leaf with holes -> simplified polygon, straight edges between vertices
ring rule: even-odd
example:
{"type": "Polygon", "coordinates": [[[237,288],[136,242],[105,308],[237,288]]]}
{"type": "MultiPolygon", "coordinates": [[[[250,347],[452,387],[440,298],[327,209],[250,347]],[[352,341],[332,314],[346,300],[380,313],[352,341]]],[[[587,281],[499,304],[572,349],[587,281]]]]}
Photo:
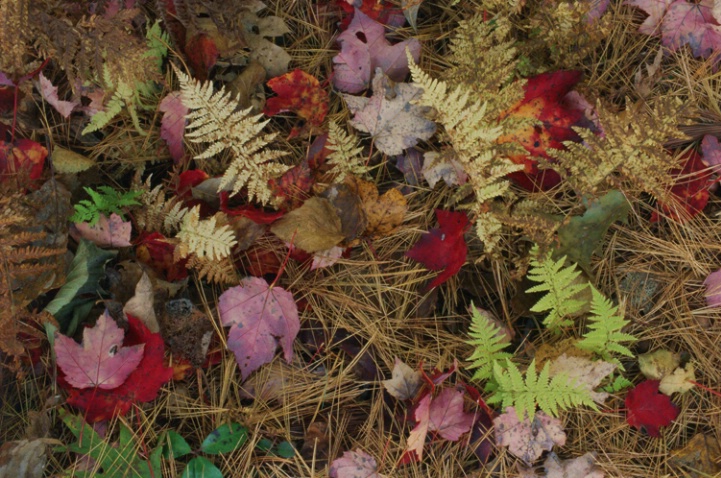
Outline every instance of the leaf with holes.
{"type": "Polygon", "coordinates": [[[271,362],[279,345],[283,348],[285,360],[290,363],[293,356],[293,342],[300,328],[297,306],[291,293],[279,287],[269,287],[264,279],[249,276],[241,281],[241,285],[227,290],[219,297],[218,307],[222,324],[230,327],[227,343],[230,350],[234,353],[244,380],[261,365],[271,362]]]}

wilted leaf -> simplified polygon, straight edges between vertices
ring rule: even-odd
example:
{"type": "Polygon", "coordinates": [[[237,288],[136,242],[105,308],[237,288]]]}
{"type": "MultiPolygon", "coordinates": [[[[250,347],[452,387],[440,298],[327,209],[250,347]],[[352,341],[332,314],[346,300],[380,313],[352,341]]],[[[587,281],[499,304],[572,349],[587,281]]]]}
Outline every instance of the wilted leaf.
{"type": "Polygon", "coordinates": [[[10,441],[3,443],[0,449],[0,477],[7,478],[42,478],[44,475],[44,470],[47,460],[45,439],[40,439],[28,440],[24,439],[17,441],[10,441]]]}
{"type": "Polygon", "coordinates": [[[412,368],[396,357],[391,379],[382,381],[383,387],[388,391],[390,395],[400,400],[408,400],[414,398],[422,383],[421,372],[412,368]]]}
{"type": "Polygon", "coordinates": [[[363,234],[365,237],[376,238],[387,236],[393,232],[396,228],[402,224],[407,210],[407,203],[406,199],[401,192],[396,189],[390,189],[380,196],[378,190],[374,183],[354,177],[348,179],[348,181],[356,190],[359,197],[360,197],[367,221],[367,225],[363,234]]]}
{"type": "Polygon", "coordinates": [[[561,374],[565,374],[569,379],[577,385],[581,385],[588,390],[592,399],[598,403],[603,404],[607,398],[609,394],[604,392],[596,392],[595,390],[605,378],[615,370],[617,365],[600,360],[592,361],[583,357],[568,356],[564,353],[551,363],[549,371],[551,377],[561,374]]]}
{"type": "Polygon", "coordinates": [[[659,380],[647,380],[642,382],[629,392],[625,400],[625,405],[627,409],[627,415],[626,419],[629,424],[638,429],[645,429],[648,434],[653,437],[660,437],[659,427],[670,425],[678,415],[679,409],[671,401],[669,397],[658,392],[659,380]]]}
{"type": "Polygon", "coordinates": [[[96,223],[92,227],[88,222],[74,223],[71,227],[70,232],[74,239],[84,238],[100,247],[117,248],[131,246],[130,239],[132,232],[132,222],[123,220],[117,213],[112,213],[109,219],[105,214],[100,214],[96,223]]]}
{"type": "Polygon", "coordinates": [[[312,197],[304,202],[301,207],[288,213],[271,225],[271,231],[285,242],[291,243],[303,250],[310,253],[327,250],[335,246],[344,239],[341,222],[333,206],[326,198],[312,197]]]}
{"type": "Polygon", "coordinates": [[[685,393],[694,387],[695,376],[693,364],[689,362],[683,368],[681,367],[676,368],[673,373],[667,375],[662,378],[658,388],[660,392],[669,396],[676,392],[681,393],[685,393]]]}
{"type": "Polygon", "coordinates": [[[679,471],[685,476],[692,478],[704,478],[710,476],[716,476],[721,469],[721,447],[717,439],[698,432],[682,449],[674,450],[668,460],[668,463],[671,468],[679,471]]]}
{"type": "Polygon", "coordinates": [[[249,375],[259,367],[271,361],[279,344],[283,348],[285,359],[289,364],[293,356],[293,342],[300,328],[297,306],[291,293],[279,287],[270,288],[265,280],[253,277],[242,279],[241,285],[227,290],[218,299],[218,307],[222,324],[231,327],[228,337],[228,348],[233,351],[241,371],[243,379],[247,379],[249,375]]]}
{"type": "Polygon", "coordinates": [[[52,153],[52,164],[56,171],[60,173],[76,173],[84,171],[94,166],[96,162],[82,155],[70,150],[55,146],[52,153]]]}
{"type": "Polygon", "coordinates": [[[436,124],[424,117],[429,108],[416,105],[414,101],[420,99],[423,93],[422,89],[407,83],[398,83],[393,87],[380,68],[376,68],[373,80],[373,96],[369,98],[357,96],[343,95],[350,110],[355,115],[349,123],[356,129],[370,134],[374,141],[374,145],[383,153],[389,155],[400,155],[406,149],[416,145],[419,140],[427,140],[436,132],[436,124]]]}
{"type": "Polygon", "coordinates": [[[498,446],[508,446],[510,453],[524,461],[529,466],[539,458],[543,452],[552,450],[554,445],[563,446],[566,440],[566,435],[559,419],[550,417],[541,411],[536,411],[533,422],[526,418],[520,422],[514,407],[507,407],[506,412],[494,419],[496,442],[498,446]]]}
{"type": "Polygon", "coordinates": [[[340,34],[337,39],[341,47],[340,53],[333,58],[334,67],[333,84],[338,90],[348,93],[357,93],[367,88],[371,79],[371,73],[380,68],[392,81],[403,81],[409,72],[408,61],[405,53],[406,47],[410,50],[415,62],[419,59],[421,47],[420,42],[416,39],[409,39],[392,46],[385,37],[385,27],[367,16],[356,8],[352,21],[347,30],[340,34]]]}
{"type": "Polygon", "coordinates": [[[545,460],[544,465],[546,473],[546,478],[604,478],[605,474],[600,468],[595,465],[595,460],[596,454],[590,452],[576,458],[567,460],[560,460],[552,454],[545,460]]]}
{"type": "Polygon", "coordinates": [[[38,76],[40,88],[39,88],[44,99],[60,113],[64,118],[68,118],[75,108],[80,105],[80,101],[64,101],[59,99],[58,94],[58,88],[52,84],[50,80],[43,75],[42,70],[38,76]]]}
{"type": "Polygon", "coordinates": [[[179,91],[172,91],[159,103],[159,110],[164,113],[161,121],[160,136],[167,143],[171,156],[176,164],[180,163],[184,156],[184,149],[183,140],[185,129],[185,117],[188,113],[188,109],[183,103],[181,99],[181,95],[179,91]]]}
{"type": "Polygon", "coordinates": [[[153,305],[155,294],[153,289],[153,285],[147,273],[143,272],[142,276],[135,286],[135,293],[133,297],[124,304],[123,311],[127,314],[133,315],[144,323],[152,333],[156,333],[160,330],[153,305]]]}
{"type": "Polygon", "coordinates": [[[462,166],[457,160],[455,155],[452,150],[447,150],[440,153],[432,152],[425,152],[422,170],[423,176],[432,189],[442,179],[448,187],[466,184],[468,177],[462,166]]]}
{"type": "Polygon", "coordinates": [[[625,223],[631,207],[624,194],[616,190],[611,190],[600,198],[587,205],[587,209],[582,216],[572,216],[569,221],[558,229],[559,246],[556,253],[558,257],[565,256],[572,262],[576,263],[585,270],[589,270],[591,257],[598,249],[611,225],[615,222],[620,221],[625,223]]]}
{"type": "Polygon", "coordinates": [[[417,17],[420,6],[423,2],[423,0],[401,0],[401,6],[404,15],[406,19],[411,26],[415,32],[417,29],[417,17]]]}
{"type": "Polygon", "coordinates": [[[672,373],[680,364],[680,355],[665,349],[659,349],[653,352],[638,355],[639,367],[644,376],[648,379],[655,380],[660,380],[664,377],[672,373]]]}
{"type": "Polygon", "coordinates": [[[144,345],[139,345],[128,347],[122,347],[124,333],[106,311],[98,320],[95,327],[83,329],[83,341],[82,346],[70,338],[59,333],[55,338],[55,352],[57,364],[65,375],[65,379],[74,387],[80,389],[95,387],[103,389],[111,389],[119,387],[133,371],[137,368],[143,357],[144,345]]]}
{"type": "Polygon", "coordinates": [[[331,478],[384,478],[387,476],[377,473],[377,464],[375,459],[361,449],[356,449],[356,451],[346,451],[341,458],[338,458],[332,462],[329,473],[331,478]]]}
{"type": "Polygon", "coordinates": [[[340,247],[335,246],[328,250],[316,252],[313,256],[313,261],[311,265],[310,270],[315,270],[321,268],[329,267],[336,263],[337,261],[342,255],[346,248],[340,247]]]}

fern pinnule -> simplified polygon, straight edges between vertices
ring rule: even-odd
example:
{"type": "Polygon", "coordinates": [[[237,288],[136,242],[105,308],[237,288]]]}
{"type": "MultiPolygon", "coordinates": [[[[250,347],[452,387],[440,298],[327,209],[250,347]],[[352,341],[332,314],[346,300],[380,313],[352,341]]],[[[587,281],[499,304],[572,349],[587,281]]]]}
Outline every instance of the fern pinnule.
{"type": "Polygon", "coordinates": [[[524,376],[513,362],[506,360],[506,369],[498,362],[493,363],[493,372],[495,384],[492,394],[487,400],[488,404],[501,403],[503,409],[513,405],[520,420],[527,416],[532,422],[537,407],[549,415],[557,417],[560,410],[565,410],[575,406],[585,405],[597,410],[597,407],[591,396],[590,391],[582,385],[577,385],[564,374],[560,374],[550,377],[550,361],[546,363],[541,371],[537,374],[535,360],[532,361],[524,376]]]}
{"type": "Polygon", "coordinates": [[[465,342],[474,347],[474,352],[467,358],[471,363],[468,368],[472,369],[476,369],[472,379],[478,381],[491,379],[493,376],[493,364],[498,361],[513,357],[511,353],[501,351],[509,346],[507,338],[502,334],[501,329],[497,327],[486,317],[481,313],[482,312],[471,303],[472,316],[472,320],[468,334],[472,338],[465,342]]]}
{"type": "Polygon", "coordinates": [[[618,315],[618,307],[613,306],[610,300],[605,297],[596,289],[592,288],[591,315],[587,318],[591,321],[588,325],[589,331],[584,334],[583,339],[576,344],[578,348],[590,351],[598,355],[604,360],[618,365],[623,369],[618,359],[613,358],[610,354],[615,353],[630,357],[635,356],[622,342],[634,342],[638,339],[630,334],[621,332],[622,328],[631,322],[618,315]]]}
{"type": "Polygon", "coordinates": [[[196,205],[183,219],[183,223],[176,237],[180,241],[175,250],[176,259],[185,258],[192,254],[201,259],[220,260],[230,255],[231,249],[237,242],[235,234],[231,227],[226,224],[221,226],[217,226],[217,220],[215,216],[201,221],[199,214],[199,209],[196,205]]]}
{"type": "Polygon", "coordinates": [[[328,162],[333,165],[331,172],[337,175],[336,181],[341,182],[347,174],[362,175],[366,173],[368,169],[361,155],[363,148],[359,144],[358,138],[353,134],[349,134],[336,123],[330,120],[326,148],[332,152],[328,155],[328,162]]]}
{"type": "Polygon", "coordinates": [[[135,209],[134,214],[134,218],[137,225],[144,230],[149,231],[157,231],[162,233],[167,236],[173,234],[179,229],[183,218],[188,214],[189,209],[183,205],[182,200],[177,196],[166,199],[162,184],[150,189],[150,178],[148,178],[143,186],[145,189],[138,199],[142,206],[135,209]]]}
{"type": "Polygon", "coordinates": [[[271,200],[271,191],[267,182],[286,171],[291,167],[273,161],[288,153],[279,150],[263,149],[275,138],[276,133],[260,134],[270,120],[261,120],[262,114],[250,115],[251,108],[238,110],[238,102],[222,88],[215,93],[210,82],[201,83],[197,81],[175,68],[181,87],[181,101],[190,111],[186,117],[189,121],[185,136],[193,143],[210,143],[206,150],[195,157],[197,159],[209,158],[227,149],[231,151],[232,161],[220,180],[219,191],[229,190],[233,196],[247,186],[249,200],[256,199],[264,205],[271,200]]]}
{"type": "Polygon", "coordinates": [[[531,251],[531,266],[527,275],[528,279],[539,284],[528,289],[528,293],[547,292],[530,310],[534,312],[549,312],[543,322],[550,330],[556,330],[561,327],[572,325],[572,321],[568,317],[580,314],[587,308],[588,302],[583,298],[579,298],[581,294],[590,285],[578,277],[582,274],[575,264],[564,268],[566,256],[556,261],[552,260],[552,251],[548,251],[543,258],[539,258],[539,250],[537,244],[531,251]]]}

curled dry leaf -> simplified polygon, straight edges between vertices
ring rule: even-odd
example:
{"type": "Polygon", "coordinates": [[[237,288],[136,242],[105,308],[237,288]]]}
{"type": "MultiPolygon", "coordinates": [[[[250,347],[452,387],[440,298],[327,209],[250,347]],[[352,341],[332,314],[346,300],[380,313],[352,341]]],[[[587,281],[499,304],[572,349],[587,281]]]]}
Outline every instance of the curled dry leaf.
{"type": "Polygon", "coordinates": [[[123,310],[126,314],[132,315],[136,317],[144,323],[152,333],[156,333],[160,330],[153,305],[155,295],[152,283],[147,273],[143,272],[142,276],[135,286],[135,295],[124,305],[123,310]]]}
{"type": "Polygon", "coordinates": [[[615,370],[617,366],[614,364],[600,360],[593,361],[583,357],[568,356],[563,354],[551,363],[549,371],[551,377],[560,374],[564,374],[573,382],[577,385],[581,385],[588,390],[593,400],[601,404],[605,402],[609,394],[605,392],[598,392],[594,391],[601,383],[605,378],[615,370]]]}
{"type": "Polygon", "coordinates": [[[543,452],[552,450],[554,445],[563,446],[566,440],[566,435],[559,419],[553,418],[540,411],[536,411],[533,422],[526,418],[522,421],[519,420],[514,407],[507,407],[506,412],[497,417],[493,421],[495,428],[496,444],[500,446],[508,446],[510,453],[524,461],[529,466],[539,458],[543,452]]]}
{"type": "Polygon", "coordinates": [[[307,252],[311,253],[330,249],[340,243],[344,238],[341,221],[334,207],[328,199],[313,197],[305,201],[301,207],[290,212],[271,225],[271,231],[285,242],[290,243],[307,252]]]}
{"type": "Polygon", "coordinates": [[[398,227],[402,224],[407,210],[407,201],[401,192],[396,189],[390,189],[380,196],[376,186],[371,182],[365,181],[355,177],[349,182],[355,187],[362,202],[363,209],[367,219],[367,225],[363,235],[370,238],[378,238],[386,236],[390,234],[398,227]]]}
{"type": "Polygon", "coordinates": [[[421,372],[412,368],[396,357],[391,379],[382,381],[383,387],[388,391],[390,395],[400,400],[408,400],[414,398],[422,383],[421,372]]]}

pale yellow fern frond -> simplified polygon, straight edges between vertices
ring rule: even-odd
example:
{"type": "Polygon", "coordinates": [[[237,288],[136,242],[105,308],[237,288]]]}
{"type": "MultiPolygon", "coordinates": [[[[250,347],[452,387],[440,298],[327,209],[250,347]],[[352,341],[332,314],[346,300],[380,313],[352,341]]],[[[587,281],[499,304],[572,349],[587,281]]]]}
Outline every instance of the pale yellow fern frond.
{"type": "Polygon", "coordinates": [[[368,170],[363,157],[361,155],[363,149],[359,144],[358,138],[353,134],[349,134],[333,121],[329,122],[329,130],[326,148],[332,151],[328,156],[328,162],[334,166],[330,172],[338,176],[336,178],[340,183],[348,174],[360,176],[364,175],[368,170]]]}
{"type": "Polygon", "coordinates": [[[218,226],[216,216],[204,220],[200,219],[198,206],[197,206],[184,216],[180,230],[176,236],[179,241],[175,250],[176,259],[185,258],[192,254],[201,259],[220,260],[230,255],[232,247],[237,244],[235,233],[229,225],[218,226]]]}
{"type": "Polygon", "coordinates": [[[271,191],[268,185],[268,181],[287,171],[290,167],[273,161],[288,153],[278,150],[264,149],[277,134],[261,134],[269,120],[261,120],[262,114],[250,115],[251,109],[238,109],[239,102],[222,88],[215,92],[210,82],[201,83],[176,69],[181,88],[181,100],[190,111],[186,118],[190,121],[186,128],[186,138],[195,143],[209,143],[208,149],[194,158],[198,159],[209,158],[227,149],[232,153],[232,161],[221,179],[219,191],[228,190],[233,196],[247,186],[249,200],[257,199],[261,204],[267,204],[271,198],[271,191]]]}

